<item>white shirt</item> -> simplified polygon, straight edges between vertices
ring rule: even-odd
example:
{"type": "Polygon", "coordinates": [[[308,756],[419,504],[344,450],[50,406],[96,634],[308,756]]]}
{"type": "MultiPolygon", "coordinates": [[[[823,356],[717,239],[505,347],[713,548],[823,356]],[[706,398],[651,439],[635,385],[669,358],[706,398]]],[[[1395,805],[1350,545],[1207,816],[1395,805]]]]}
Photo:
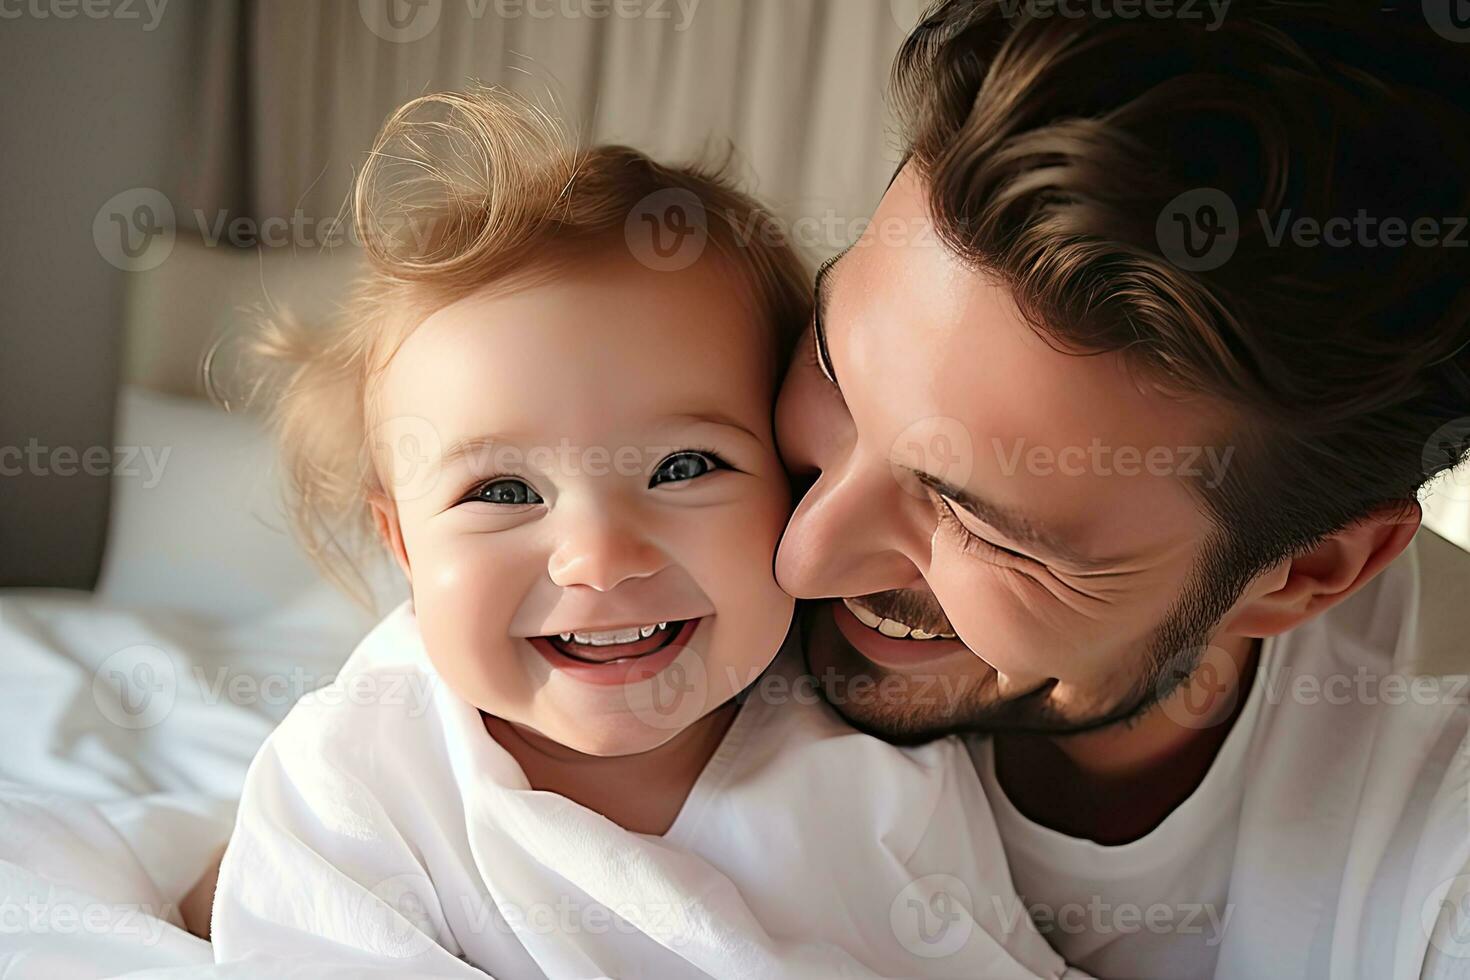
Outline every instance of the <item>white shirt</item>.
{"type": "Polygon", "coordinates": [[[1470,600],[1470,555],[1423,531],[1402,557],[1354,596],[1297,629],[1266,642],[1247,702],[1201,785],[1153,831],[1136,841],[1110,848],[1033,824],[1015,809],[997,783],[989,740],[972,740],[971,751],[996,815],[1019,892],[1052,943],[1073,965],[1105,977],[1336,978],[1416,980],[1426,960],[1453,966],[1470,954],[1470,938],[1436,925],[1447,892],[1458,898],[1470,852],[1470,754],[1465,601],[1470,600]]]}
{"type": "Polygon", "coordinates": [[[583,978],[921,977],[986,978],[1057,976],[1066,968],[1025,917],[1007,917],[1016,904],[1006,863],[978,778],[961,742],[946,739],[918,749],[898,749],[846,727],[802,678],[799,651],[789,645],[766,676],[782,678],[744,704],[666,836],[633,834],[566,798],[531,789],[518,765],[486,732],[479,713],[436,678],[423,650],[413,615],[406,605],[388,617],[360,646],[334,684],[302,700],[267,741],[250,768],[215,898],[213,926],[217,960],[265,955],[384,967],[418,975],[583,978]]]}
{"type": "MultiPolygon", "coordinates": [[[[1261,704],[1260,687],[1253,686],[1247,702],[1203,781],[1192,794],[1147,836],[1123,845],[1110,846],[1070,836],[1033,823],[1015,808],[997,781],[992,740],[974,739],[971,752],[994,811],[1021,899],[1042,933],[1068,962],[1100,977],[1125,977],[1137,980],[1206,980],[1214,975],[1216,961],[1233,909],[1228,900],[1243,793],[1245,755],[1261,704]]],[[[1269,641],[1261,653],[1263,672],[1274,652],[1269,641]]]]}

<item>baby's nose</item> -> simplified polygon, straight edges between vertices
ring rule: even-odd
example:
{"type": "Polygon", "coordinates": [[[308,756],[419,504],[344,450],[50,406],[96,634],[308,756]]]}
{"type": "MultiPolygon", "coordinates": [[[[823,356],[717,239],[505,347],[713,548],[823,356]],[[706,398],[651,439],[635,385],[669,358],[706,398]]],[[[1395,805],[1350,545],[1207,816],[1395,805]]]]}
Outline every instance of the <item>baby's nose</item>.
{"type": "Polygon", "coordinates": [[[653,576],[669,565],[668,557],[634,520],[606,515],[590,516],[575,519],[574,524],[562,537],[548,562],[548,572],[553,582],[560,587],[585,586],[604,593],[629,580],[653,576]]]}

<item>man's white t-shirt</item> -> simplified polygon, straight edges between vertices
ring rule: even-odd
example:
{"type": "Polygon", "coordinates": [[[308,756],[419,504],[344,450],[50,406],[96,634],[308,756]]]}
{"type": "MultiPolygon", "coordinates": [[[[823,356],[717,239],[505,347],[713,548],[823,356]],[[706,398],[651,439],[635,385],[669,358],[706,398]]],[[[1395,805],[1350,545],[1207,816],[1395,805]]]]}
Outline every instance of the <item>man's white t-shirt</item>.
{"type": "Polygon", "coordinates": [[[745,702],[667,835],[634,834],[567,798],[531,788],[516,761],[487,734],[479,712],[451,691],[429,664],[412,611],[406,606],[389,616],[359,647],[333,685],[305,697],[266,742],[250,768],[215,895],[212,936],[218,962],[274,957],[405,975],[583,978],[804,978],[947,977],[962,980],[1061,976],[1067,968],[1026,918],[1008,915],[1017,903],[997,834],[969,755],[956,739],[904,750],[852,730],[821,700],[792,643],[745,702]]]}
{"type": "Polygon", "coordinates": [[[990,740],[971,739],[970,749],[997,820],[1018,891],[1044,934],[1070,963],[1098,976],[1138,978],[1363,978],[1367,980],[1417,980],[1470,956],[1470,937],[1434,924],[1460,894],[1470,854],[1470,677],[1470,640],[1463,632],[1470,595],[1470,555],[1423,531],[1403,556],[1354,596],[1297,629],[1265,642],[1246,705],[1197,790],[1148,835],[1118,847],[1072,838],[1030,821],[1011,804],[997,780],[990,740]]]}
{"type": "MultiPolygon", "coordinates": [[[[1246,750],[1263,699],[1255,686],[1206,776],[1192,794],[1146,837],[1114,847],[1067,835],[1033,823],[1016,809],[996,780],[993,745],[989,739],[972,741],[972,755],[995,814],[1022,901],[1042,932],[1068,961],[1099,977],[1169,980],[1206,980],[1214,975],[1217,956],[1230,921],[1229,886],[1238,833],[1246,750]]],[[[1262,652],[1262,671],[1274,653],[1269,642],[1262,652]]]]}

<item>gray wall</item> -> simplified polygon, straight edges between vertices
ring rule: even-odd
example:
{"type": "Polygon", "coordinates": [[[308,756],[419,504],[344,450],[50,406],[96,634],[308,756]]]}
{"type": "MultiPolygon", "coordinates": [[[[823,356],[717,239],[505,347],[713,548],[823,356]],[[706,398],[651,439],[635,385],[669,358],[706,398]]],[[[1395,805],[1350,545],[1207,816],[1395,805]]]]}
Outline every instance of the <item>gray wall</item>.
{"type": "Polygon", "coordinates": [[[112,414],[120,346],[121,297],[126,273],[106,262],[93,242],[93,221],[105,201],[128,188],[153,187],[172,197],[189,150],[187,119],[192,100],[191,20],[199,13],[187,0],[168,0],[157,17],[143,0],[114,0],[90,7],[99,19],[69,0],[31,0],[6,7],[0,21],[0,297],[0,585],[92,586],[106,532],[107,476],[85,474],[67,453],[112,446],[112,414]],[[76,465],[77,475],[56,474],[76,465]]]}

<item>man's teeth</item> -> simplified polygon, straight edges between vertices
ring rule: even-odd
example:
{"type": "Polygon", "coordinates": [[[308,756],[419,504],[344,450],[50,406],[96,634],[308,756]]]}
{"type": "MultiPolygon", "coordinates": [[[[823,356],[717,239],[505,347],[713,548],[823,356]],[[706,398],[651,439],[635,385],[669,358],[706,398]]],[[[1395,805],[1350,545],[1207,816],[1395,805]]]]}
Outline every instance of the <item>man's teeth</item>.
{"type": "Polygon", "coordinates": [[[575,631],[558,633],[562,641],[594,646],[604,646],[631,643],[651,636],[654,632],[666,629],[668,625],[667,621],[655,624],[611,630],[581,632],[575,631]]]}
{"type": "Polygon", "coordinates": [[[843,602],[846,607],[863,625],[876,630],[889,638],[922,640],[937,639],[954,639],[958,637],[952,632],[930,633],[895,620],[879,616],[862,606],[844,598],[843,602]]]}

